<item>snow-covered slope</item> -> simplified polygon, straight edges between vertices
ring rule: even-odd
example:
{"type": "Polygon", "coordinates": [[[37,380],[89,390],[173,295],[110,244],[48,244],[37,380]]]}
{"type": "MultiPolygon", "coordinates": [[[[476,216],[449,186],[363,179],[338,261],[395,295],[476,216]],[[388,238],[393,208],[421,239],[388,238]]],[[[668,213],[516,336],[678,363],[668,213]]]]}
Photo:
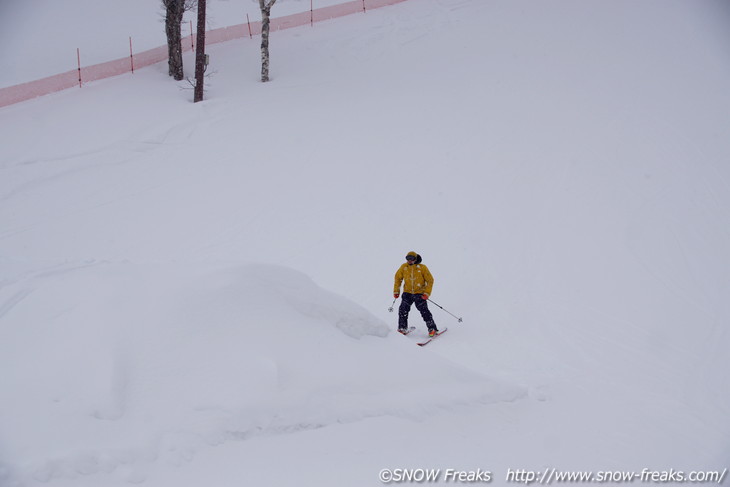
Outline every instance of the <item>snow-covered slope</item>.
{"type": "Polygon", "coordinates": [[[18,292],[6,306],[5,325],[15,330],[2,341],[2,359],[10,368],[2,389],[17,400],[3,401],[0,427],[5,442],[12,446],[9,459],[40,481],[111,472],[128,481],[142,480],[141,473],[154,458],[179,463],[203,446],[260,436],[286,434],[381,416],[425,417],[429,411],[452,405],[454,401],[485,403],[515,400],[524,394],[520,388],[504,385],[424,353],[397,336],[387,339],[389,327],[364,309],[316,286],[304,275],[282,267],[266,265],[198,265],[88,262],[72,265],[61,265],[27,274],[11,285],[18,292]],[[424,373],[408,377],[393,371],[416,366],[424,373]],[[35,418],[30,423],[17,418],[35,418]]]}
{"type": "Polygon", "coordinates": [[[272,83],[258,83],[258,39],[213,46],[206,102],[191,104],[192,92],[168,79],[163,64],[0,110],[0,479],[8,485],[105,486],[144,481],[148,485],[379,485],[379,469],[400,467],[490,469],[496,485],[506,484],[507,469],[638,470],[644,469],[723,470],[730,455],[728,344],[730,249],[730,113],[727,8],[721,1],[554,1],[412,0],[399,5],[272,36],[272,83]],[[397,337],[390,306],[393,273],[409,249],[419,251],[436,278],[433,299],[465,320],[462,324],[432,305],[438,325],[450,333],[422,350],[412,343],[425,333],[415,309],[416,337],[397,337]]]}

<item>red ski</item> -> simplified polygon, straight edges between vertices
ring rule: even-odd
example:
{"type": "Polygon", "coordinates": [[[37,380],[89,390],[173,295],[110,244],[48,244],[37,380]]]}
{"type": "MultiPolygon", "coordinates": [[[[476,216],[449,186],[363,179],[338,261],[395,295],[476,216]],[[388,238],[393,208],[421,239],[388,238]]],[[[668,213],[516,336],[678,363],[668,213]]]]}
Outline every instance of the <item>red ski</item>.
{"type": "Polygon", "coordinates": [[[435,339],[444,333],[448,330],[448,328],[444,328],[444,329],[438,332],[434,336],[429,338],[428,340],[424,342],[418,343],[417,344],[422,347],[433,341],[435,339]]]}

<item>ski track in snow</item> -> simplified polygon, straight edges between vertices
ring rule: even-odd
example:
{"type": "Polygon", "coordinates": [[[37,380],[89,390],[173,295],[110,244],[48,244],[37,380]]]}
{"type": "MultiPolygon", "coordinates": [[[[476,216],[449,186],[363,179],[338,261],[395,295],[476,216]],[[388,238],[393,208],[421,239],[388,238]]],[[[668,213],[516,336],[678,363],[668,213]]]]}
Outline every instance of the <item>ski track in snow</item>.
{"type": "Polygon", "coordinates": [[[36,288],[44,279],[68,274],[86,268],[102,264],[99,262],[90,261],[81,263],[69,264],[53,265],[49,267],[28,272],[24,272],[17,276],[13,277],[8,277],[0,281],[0,320],[9,313],[19,304],[34,292],[36,288]]]}
{"type": "Polygon", "coordinates": [[[32,289],[24,289],[16,292],[8,298],[4,300],[0,306],[0,318],[1,318],[20,302],[33,292],[32,289]]]}

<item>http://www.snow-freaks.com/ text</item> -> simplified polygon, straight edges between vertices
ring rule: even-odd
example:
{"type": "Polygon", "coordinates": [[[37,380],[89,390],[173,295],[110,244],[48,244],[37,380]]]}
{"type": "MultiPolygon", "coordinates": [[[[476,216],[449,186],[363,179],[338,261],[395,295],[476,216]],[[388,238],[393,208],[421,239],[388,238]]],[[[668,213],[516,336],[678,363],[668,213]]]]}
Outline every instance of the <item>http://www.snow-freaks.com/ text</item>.
{"type": "MultiPolygon", "coordinates": [[[[595,483],[599,484],[634,483],[659,483],[722,484],[726,478],[727,468],[721,471],[708,471],[654,470],[645,468],[640,471],[564,471],[551,467],[540,470],[516,469],[509,468],[501,480],[506,483],[547,485],[565,483],[595,483]]],[[[423,483],[438,483],[455,484],[492,483],[496,478],[493,471],[484,469],[472,470],[413,468],[386,468],[379,471],[379,480],[384,484],[423,483]]]]}

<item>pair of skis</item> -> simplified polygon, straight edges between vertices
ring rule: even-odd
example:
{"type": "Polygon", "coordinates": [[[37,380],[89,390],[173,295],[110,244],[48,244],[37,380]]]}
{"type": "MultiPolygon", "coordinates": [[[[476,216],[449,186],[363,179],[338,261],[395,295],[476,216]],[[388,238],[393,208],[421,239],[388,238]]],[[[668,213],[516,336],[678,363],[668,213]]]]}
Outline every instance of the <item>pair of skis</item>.
{"type": "MultiPolygon", "coordinates": [[[[434,336],[430,337],[426,341],[422,342],[418,342],[417,345],[423,347],[437,338],[448,330],[448,328],[444,328],[443,330],[437,332],[434,336]]],[[[416,329],[414,328],[416,327],[409,327],[406,331],[405,333],[402,333],[404,336],[409,334],[416,329]]]]}

